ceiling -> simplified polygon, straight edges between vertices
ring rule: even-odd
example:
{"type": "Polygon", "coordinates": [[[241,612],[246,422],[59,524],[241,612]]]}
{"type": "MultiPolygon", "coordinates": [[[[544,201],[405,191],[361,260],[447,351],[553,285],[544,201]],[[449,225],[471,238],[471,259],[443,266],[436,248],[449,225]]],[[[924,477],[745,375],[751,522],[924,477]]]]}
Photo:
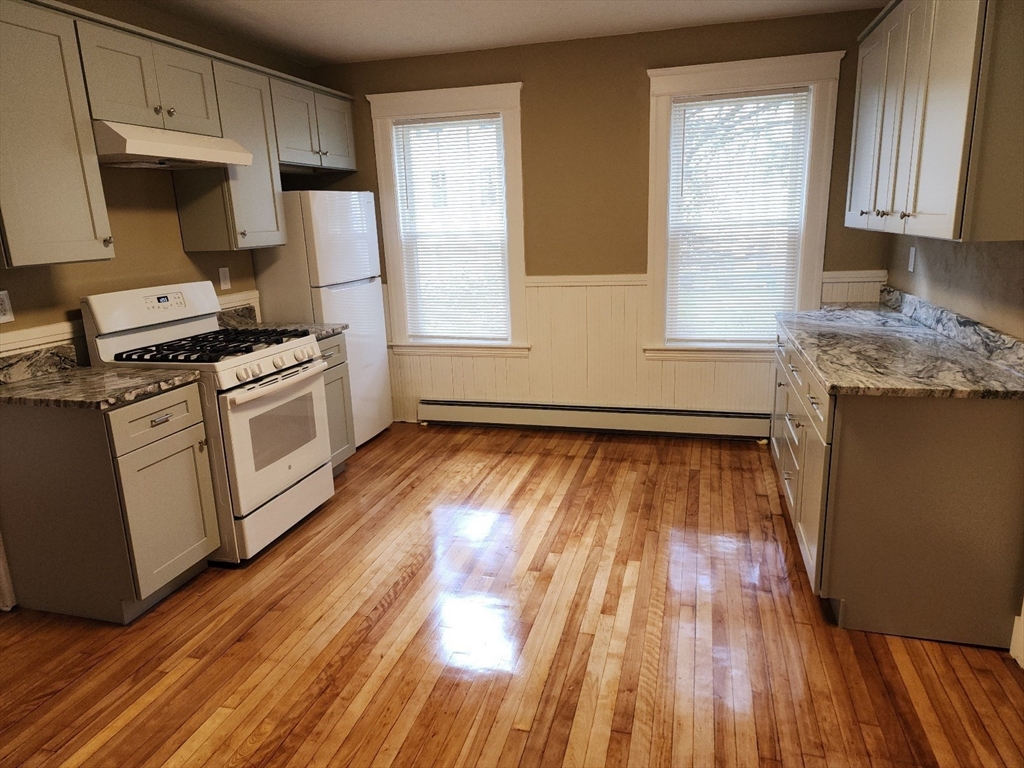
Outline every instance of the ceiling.
{"type": "Polygon", "coordinates": [[[702,25],[882,7],[884,0],[215,0],[141,0],[171,14],[263,42],[299,60],[311,64],[351,62],[493,48],[532,43],[587,38],[702,25]]]}

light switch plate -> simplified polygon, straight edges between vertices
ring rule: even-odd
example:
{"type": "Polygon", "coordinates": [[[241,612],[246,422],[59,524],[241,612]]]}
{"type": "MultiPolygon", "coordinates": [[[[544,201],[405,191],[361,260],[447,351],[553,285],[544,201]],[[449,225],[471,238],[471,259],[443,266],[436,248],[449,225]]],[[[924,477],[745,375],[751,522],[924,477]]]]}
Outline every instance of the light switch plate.
{"type": "Polygon", "coordinates": [[[220,290],[229,290],[231,287],[230,272],[228,267],[221,267],[219,270],[220,290]]]}
{"type": "Polygon", "coordinates": [[[4,323],[13,322],[15,319],[8,291],[3,289],[0,293],[0,323],[4,323]]]}
{"type": "Polygon", "coordinates": [[[914,272],[915,268],[916,260],[916,247],[910,247],[909,251],[908,270],[910,272],[914,272]]]}

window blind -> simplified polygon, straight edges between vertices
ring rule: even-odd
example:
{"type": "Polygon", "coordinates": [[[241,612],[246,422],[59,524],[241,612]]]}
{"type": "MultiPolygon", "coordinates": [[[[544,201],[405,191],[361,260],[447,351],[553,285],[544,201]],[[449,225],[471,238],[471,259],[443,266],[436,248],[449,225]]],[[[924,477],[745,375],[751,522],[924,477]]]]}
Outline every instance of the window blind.
{"type": "Polygon", "coordinates": [[[442,342],[510,342],[511,333],[509,297],[505,181],[502,120],[500,114],[476,117],[417,120],[393,125],[398,215],[405,280],[406,313],[409,339],[442,342]]]}
{"type": "Polygon", "coordinates": [[[673,343],[722,341],[731,343],[758,342],[775,338],[775,312],[791,310],[796,306],[797,269],[802,237],[809,131],[809,91],[805,90],[700,101],[674,101],[671,112],[666,315],[666,342],[673,343]]]}

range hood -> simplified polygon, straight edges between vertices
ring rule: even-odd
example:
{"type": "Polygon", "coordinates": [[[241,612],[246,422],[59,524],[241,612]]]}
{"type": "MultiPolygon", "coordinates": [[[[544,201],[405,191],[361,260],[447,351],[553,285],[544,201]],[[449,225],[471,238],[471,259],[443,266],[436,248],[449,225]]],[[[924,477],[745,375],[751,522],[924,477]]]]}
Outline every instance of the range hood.
{"type": "Polygon", "coordinates": [[[252,164],[252,154],[233,140],[150,127],[132,125],[99,120],[94,120],[93,125],[98,157],[100,164],[122,167],[176,169],[240,165],[247,166],[252,164]]]}

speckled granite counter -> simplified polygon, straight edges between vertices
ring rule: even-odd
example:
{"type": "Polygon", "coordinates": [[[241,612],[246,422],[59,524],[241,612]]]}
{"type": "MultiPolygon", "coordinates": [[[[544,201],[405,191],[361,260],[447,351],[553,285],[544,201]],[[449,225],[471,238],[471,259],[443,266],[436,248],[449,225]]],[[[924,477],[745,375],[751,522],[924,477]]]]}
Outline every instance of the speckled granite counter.
{"type": "Polygon", "coordinates": [[[14,404],[107,410],[166,391],[200,379],[197,371],[131,368],[101,368],[79,367],[67,371],[35,377],[0,387],[0,404],[14,404]]]}
{"type": "Polygon", "coordinates": [[[778,319],[829,394],[888,395],[945,398],[981,398],[1024,399],[1024,377],[901,313],[878,305],[853,305],[796,313],[778,313],[778,319]]]}
{"type": "Polygon", "coordinates": [[[218,314],[218,322],[222,328],[249,329],[247,328],[266,329],[272,328],[290,330],[295,329],[308,331],[314,334],[319,341],[329,338],[348,329],[348,324],[308,324],[286,323],[259,323],[255,321],[255,310],[251,307],[241,307],[234,309],[226,310],[218,314]]]}

